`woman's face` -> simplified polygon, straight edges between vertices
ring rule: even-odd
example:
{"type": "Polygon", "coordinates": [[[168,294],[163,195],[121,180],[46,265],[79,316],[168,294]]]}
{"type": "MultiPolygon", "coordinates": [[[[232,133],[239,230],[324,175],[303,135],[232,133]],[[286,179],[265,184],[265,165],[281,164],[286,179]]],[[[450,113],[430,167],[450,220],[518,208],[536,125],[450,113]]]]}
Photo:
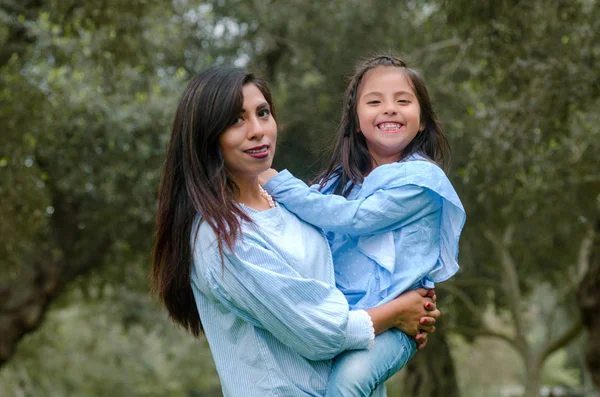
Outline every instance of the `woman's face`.
{"type": "Polygon", "coordinates": [[[237,182],[245,178],[254,178],[271,166],[275,150],[277,134],[277,124],[271,113],[270,106],[261,91],[256,85],[250,83],[243,86],[243,109],[233,125],[228,128],[219,138],[219,142],[224,158],[225,165],[232,179],[237,182]]]}

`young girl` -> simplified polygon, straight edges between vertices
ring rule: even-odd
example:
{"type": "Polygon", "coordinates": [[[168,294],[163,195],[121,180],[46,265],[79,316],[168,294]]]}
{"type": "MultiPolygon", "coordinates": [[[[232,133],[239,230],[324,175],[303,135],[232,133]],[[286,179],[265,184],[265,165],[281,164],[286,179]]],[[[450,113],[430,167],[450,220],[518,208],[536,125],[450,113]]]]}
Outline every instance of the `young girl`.
{"type": "MultiPolygon", "coordinates": [[[[310,188],[286,171],[278,173],[272,169],[261,175],[261,182],[269,181],[263,186],[275,199],[300,218],[327,231],[334,261],[336,283],[347,299],[351,309],[369,309],[388,302],[403,292],[420,287],[430,288],[456,274],[459,236],[465,221],[465,212],[453,187],[440,167],[449,149],[445,135],[434,113],[425,84],[421,77],[396,56],[377,56],[360,65],[347,90],[343,116],[331,162],[319,178],[321,185],[310,188]]],[[[368,350],[346,352],[336,357],[331,375],[327,396],[368,396],[379,385],[404,366],[414,353],[416,346],[413,339],[401,331],[391,330],[377,337],[374,345],[368,350]]]]}
{"type": "Polygon", "coordinates": [[[277,129],[270,92],[265,82],[244,70],[235,68],[214,68],[198,75],[189,83],[179,103],[167,152],[160,189],[155,247],[153,254],[153,289],[167,308],[171,318],[197,336],[203,331],[212,352],[225,397],[262,397],[325,396],[333,357],[346,350],[368,348],[375,335],[395,327],[415,334],[418,329],[434,332],[433,324],[440,314],[426,290],[410,291],[388,303],[369,310],[350,310],[342,293],[335,287],[333,264],[328,244],[323,234],[274,202],[259,186],[257,176],[271,166],[276,147],[277,129]]]}

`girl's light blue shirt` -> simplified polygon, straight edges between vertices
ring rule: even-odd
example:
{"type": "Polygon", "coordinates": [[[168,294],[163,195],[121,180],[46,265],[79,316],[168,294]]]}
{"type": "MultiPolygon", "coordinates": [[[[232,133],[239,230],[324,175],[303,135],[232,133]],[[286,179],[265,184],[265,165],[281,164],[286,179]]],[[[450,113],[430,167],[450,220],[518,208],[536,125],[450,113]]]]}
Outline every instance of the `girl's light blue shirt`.
{"type": "Polygon", "coordinates": [[[320,231],[302,221],[281,206],[262,212],[242,206],[254,223],[242,222],[242,231],[232,251],[224,247],[222,262],[214,233],[209,225],[196,219],[196,226],[192,234],[193,264],[191,273],[192,287],[200,317],[218,371],[224,397],[307,396],[324,396],[331,367],[331,359],[342,351],[367,348],[375,335],[369,315],[364,311],[350,311],[345,297],[335,286],[332,258],[327,240],[320,231]],[[195,229],[199,232],[194,243],[195,229]]]}
{"type": "Polygon", "coordinates": [[[458,242],[466,217],[462,203],[444,172],[438,166],[419,155],[413,155],[406,160],[377,167],[364,180],[362,186],[355,186],[347,198],[333,194],[337,180],[330,183],[319,193],[317,184],[311,188],[285,170],[269,181],[264,187],[276,200],[304,220],[323,229],[327,234],[331,245],[337,286],[345,294],[352,309],[370,308],[389,301],[404,291],[421,286],[431,288],[437,282],[446,280],[457,272],[458,242]]]}

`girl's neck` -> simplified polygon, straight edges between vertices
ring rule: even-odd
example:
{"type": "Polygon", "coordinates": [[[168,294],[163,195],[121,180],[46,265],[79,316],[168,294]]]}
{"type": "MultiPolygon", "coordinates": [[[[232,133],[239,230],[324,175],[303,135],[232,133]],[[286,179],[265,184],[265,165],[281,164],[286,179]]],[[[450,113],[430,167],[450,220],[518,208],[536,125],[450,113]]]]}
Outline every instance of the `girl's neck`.
{"type": "Polygon", "coordinates": [[[379,166],[387,164],[389,164],[397,162],[402,158],[402,154],[396,154],[388,156],[384,156],[371,153],[371,162],[372,166],[368,173],[367,174],[369,173],[379,166]]]}

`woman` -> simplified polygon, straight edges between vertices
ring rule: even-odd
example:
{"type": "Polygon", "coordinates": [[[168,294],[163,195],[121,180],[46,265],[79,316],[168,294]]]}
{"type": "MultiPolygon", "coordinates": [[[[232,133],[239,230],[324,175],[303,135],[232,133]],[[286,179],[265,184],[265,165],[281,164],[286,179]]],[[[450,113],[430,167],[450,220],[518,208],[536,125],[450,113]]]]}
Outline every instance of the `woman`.
{"type": "MultiPolygon", "coordinates": [[[[335,288],[332,260],[327,241],[321,232],[300,220],[274,201],[258,184],[258,174],[270,168],[275,151],[277,128],[271,96],[266,83],[244,70],[233,68],[215,68],[197,75],[187,87],[179,104],[167,153],[160,190],[156,240],[153,255],[153,289],[167,308],[172,319],[196,336],[204,332],[212,352],[225,396],[324,396],[333,358],[342,351],[368,348],[375,335],[394,327],[414,336],[418,334],[420,344],[426,342],[427,332],[433,332],[435,320],[440,314],[434,305],[435,296],[427,290],[410,291],[388,303],[372,309],[351,311],[342,293],[335,288]]],[[[385,395],[385,389],[381,387],[375,395],[385,395]]]]}

